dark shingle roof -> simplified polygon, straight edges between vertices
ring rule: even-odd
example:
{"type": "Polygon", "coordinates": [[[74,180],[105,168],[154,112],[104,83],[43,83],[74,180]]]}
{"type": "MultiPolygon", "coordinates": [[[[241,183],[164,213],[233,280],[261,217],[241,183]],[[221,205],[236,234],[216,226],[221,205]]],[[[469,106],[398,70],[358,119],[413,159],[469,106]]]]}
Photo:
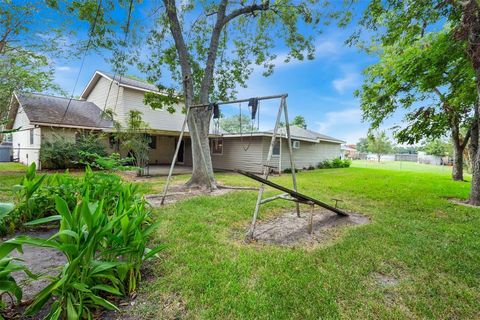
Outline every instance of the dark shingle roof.
{"type": "Polygon", "coordinates": [[[97,128],[108,128],[113,127],[112,121],[102,118],[102,111],[98,106],[91,102],[72,99],[70,103],[68,98],[51,96],[40,94],[24,93],[18,95],[18,99],[24,110],[28,118],[31,122],[71,126],[75,126],[97,128]],[[68,111],[66,112],[68,105],[68,111]]]}
{"type": "Polygon", "coordinates": [[[131,86],[134,87],[148,90],[158,92],[158,87],[154,85],[149,83],[124,76],[116,75],[111,74],[106,72],[100,71],[100,72],[123,85],[131,86]]]}

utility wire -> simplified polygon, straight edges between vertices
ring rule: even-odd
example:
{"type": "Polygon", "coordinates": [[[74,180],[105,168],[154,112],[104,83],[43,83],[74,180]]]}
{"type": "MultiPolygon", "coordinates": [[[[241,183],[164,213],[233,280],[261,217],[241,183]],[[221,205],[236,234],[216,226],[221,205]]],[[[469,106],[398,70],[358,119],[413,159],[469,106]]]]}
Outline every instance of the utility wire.
{"type": "Polygon", "coordinates": [[[92,42],[93,35],[95,30],[102,5],[102,0],[99,0],[97,4],[97,9],[93,24],[89,33],[89,38],[81,63],[79,71],[76,78],[70,99],[68,103],[65,111],[61,119],[60,123],[62,123],[68,111],[76,89],[79,79],[81,72],[82,72],[86,57],[88,51],[92,42]]]}

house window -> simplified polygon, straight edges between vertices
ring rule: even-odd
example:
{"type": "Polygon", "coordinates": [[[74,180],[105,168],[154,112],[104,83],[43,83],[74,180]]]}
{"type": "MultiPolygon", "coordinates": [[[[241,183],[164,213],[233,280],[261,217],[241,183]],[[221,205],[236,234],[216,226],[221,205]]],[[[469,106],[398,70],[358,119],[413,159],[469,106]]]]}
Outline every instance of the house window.
{"type": "Polygon", "coordinates": [[[273,148],[273,155],[275,156],[279,156],[280,154],[280,142],[277,138],[276,140],[273,148]]]}
{"type": "Polygon", "coordinates": [[[149,144],[149,148],[152,149],[156,149],[157,143],[157,136],[155,136],[149,135],[148,137],[150,141],[149,144]]]}
{"type": "Polygon", "coordinates": [[[295,140],[293,141],[292,142],[292,148],[295,149],[300,149],[300,141],[296,140],[295,140]]]}
{"type": "Polygon", "coordinates": [[[223,153],[223,139],[221,138],[217,138],[212,140],[212,146],[211,151],[212,149],[212,154],[218,155],[222,155],[223,153]]]}
{"type": "Polygon", "coordinates": [[[30,145],[33,145],[34,143],[34,129],[30,129],[29,131],[30,137],[30,145]]]}

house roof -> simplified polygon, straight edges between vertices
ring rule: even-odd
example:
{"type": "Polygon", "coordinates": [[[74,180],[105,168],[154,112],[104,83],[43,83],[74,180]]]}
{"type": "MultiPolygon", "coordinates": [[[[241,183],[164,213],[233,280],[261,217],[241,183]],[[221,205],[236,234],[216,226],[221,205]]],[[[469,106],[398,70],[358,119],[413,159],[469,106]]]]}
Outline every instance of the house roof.
{"type": "MultiPolygon", "coordinates": [[[[321,142],[319,141],[331,142],[340,144],[345,142],[339,139],[322,134],[296,126],[290,126],[290,131],[292,140],[293,139],[306,141],[313,142],[321,142]]],[[[244,133],[244,135],[261,136],[272,136],[273,129],[268,131],[249,133],[244,133]]],[[[278,129],[278,134],[282,137],[286,137],[286,129],[287,128],[283,127],[278,129]]],[[[233,137],[241,135],[237,133],[232,134],[224,134],[225,137],[233,137]]]]}
{"type": "Polygon", "coordinates": [[[106,72],[97,70],[94,74],[82,93],[80,98],[86,99],[95,86],[99,79],[103,77],[110,81],[114,81],[120,86],[148,92],[159,92],[158,87],[154,85],[144,81],[139,80],[124,76],[113,74],[106,72]]]}
{"type": "MultiPolygon", "coordinates": [[[[100,108],[93,103],[88,101],[65,98],[33,93],[23,93],[15,95],[19,103],[23,109],[31,123],[38,124],[71,127],[100,128],[109,128],[113,127],[113,122],[102,117],[102,112],[100,108]]],[[[15,105],[17,110],[11,110],[11,116],[15,116],[12,113],[16,114],[19,105],[15,105]]]]}

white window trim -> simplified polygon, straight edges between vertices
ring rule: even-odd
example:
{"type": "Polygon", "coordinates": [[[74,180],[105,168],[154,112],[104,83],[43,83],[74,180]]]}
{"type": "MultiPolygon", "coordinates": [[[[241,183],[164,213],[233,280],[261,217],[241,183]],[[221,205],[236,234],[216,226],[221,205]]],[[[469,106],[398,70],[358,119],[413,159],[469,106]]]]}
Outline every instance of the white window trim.
{"type": "Polygon", "coordinates": [[[211,140],[212,145],[211,146],[211,154],[214,155],[223,155],[224,143],[223,145],[224,141],[223,138],[215,138],[211,140]],[[221,140],[221,152],[219,153],[214,151],[214,146],[213,148],[215,141],[215,139],[221,140]]]}

